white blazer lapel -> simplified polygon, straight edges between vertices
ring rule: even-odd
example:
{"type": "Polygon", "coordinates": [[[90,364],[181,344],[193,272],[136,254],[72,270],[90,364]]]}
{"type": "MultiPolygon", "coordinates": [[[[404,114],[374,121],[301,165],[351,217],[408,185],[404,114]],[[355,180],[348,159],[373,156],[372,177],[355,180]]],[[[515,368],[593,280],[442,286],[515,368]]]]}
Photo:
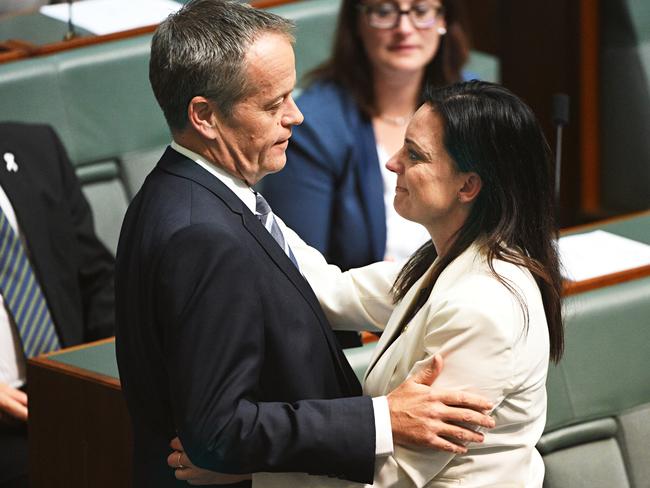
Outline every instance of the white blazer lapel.
{"type": "Polygon", "coordinates": [[[373,395],[384,395],[403,382],[414,364],[421,359],[423,330],[437,325],[431,320],[436,313],[439,303],[440,294],[455,282],[474,265],[474,261],[479,254],[478,250],[475,244],[450,263],[438,278],[429,297],[424,305],[411,320],[407,331],[393,341],[393,337],[398,331],[402,319],[417,296],[425,281],[429,279],[433,264],[427,271],[411,288],[395,310],[389,321],[385,330],[381,337],[363,381],[364,392],[373,395]],[[403,371],[399,368],[404,365],[403,371]]]}
{"type": "MultiPolygon", "coordinates": [[[[410,288],[405,296],[395,308],[382,334],[364,375],[364,383],[375,366],[377,362],[389,347],[395,342],[403,342],[393,338],[395,334],[399,334],[399,327],[402,319],[416,298],[423,284],[430,274],[433,264],[414,285],[410,288]]],[[[396,364],[397,360],[401,356],[394,351],[390,355],[390,362],[396,364]]],[[[381,369],[385,373],[387,370],[384,365],[381,369]]]]}

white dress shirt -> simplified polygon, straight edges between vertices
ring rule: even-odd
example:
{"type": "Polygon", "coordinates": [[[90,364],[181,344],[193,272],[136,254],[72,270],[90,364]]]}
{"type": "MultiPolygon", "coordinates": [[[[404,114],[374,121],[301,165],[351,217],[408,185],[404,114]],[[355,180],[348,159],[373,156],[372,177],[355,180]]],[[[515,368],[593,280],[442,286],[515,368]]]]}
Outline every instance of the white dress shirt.
{"type": "MultiPolygon", "coordinates": [[[[234,177],[229,173],[205,160],[202,156],[184,147],[173,141],[171,144],[171,148],[195,162],[204,169],[217,178],[233,192],[246,206],[254,215],[256,212],[256,198],[252,188],[248,186],[246,182],[234,177]]],[[[374,412],[376,439],[376,447],[375,452],[376,456],[380,457],[388,456],[393,454],[393,447],[392,430],[390,420],[390,413],[386,396],[379,396],[372,399],[374,412]]],[[[287,229],[286,225],[278,216],[274,214],[280,228],[285,235],[287,234],[287,229]]]]}

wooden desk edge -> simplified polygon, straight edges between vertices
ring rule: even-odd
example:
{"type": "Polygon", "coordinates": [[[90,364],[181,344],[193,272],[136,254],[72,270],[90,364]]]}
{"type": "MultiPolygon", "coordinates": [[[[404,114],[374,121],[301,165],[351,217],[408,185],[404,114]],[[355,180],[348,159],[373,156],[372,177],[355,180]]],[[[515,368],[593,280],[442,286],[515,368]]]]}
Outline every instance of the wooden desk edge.
{"type": "MultiPolygon", "coordinates": [[[[125,39],[151,33],[155,31],[159,24],[155,24],[102,35],[93,35],[74,37],[68,40],[63,40],[39,46],[33,45],[27,48],[23,46],[6,46],[7,51],[0,53],[0,63],[57,53],[71,49],[93,45],[118,40],[125,39]]],[[[252,6],[263,9],[295,2],[297,0],[259,0],[250,2],[252,6]]],[[[11,42],[21,44],[29,44],[19,40],[17,41],[11,40],[11,42]]],[[[3,41],[6,43],[10,41],[3,41]]]]}
{"type": "Polygon", "coordinates": [[[87,369],[63,363],[52,359],[58,355],[107,343],[114,342],[114,337],[104,339],[63,349],[38,357],[29,359],[28,364],[32,366],[57,371],[63,371],[77,378],[88,379],[116,390],[121,390],[121,385],[119,379],[114,377],[91,371],[87,369]]]}
{"type": "Polygon", "coordinates": [[[643,211],[634,212],[586,224],[568,227],[560,230],[560,236],[562,236],[575,233],[586,232],[597,229],[597,228],[602,226],[625,221],[640,217],[650,216],[650,210],[641,210],[643,211]]]}
{"type": "Polygon", "coordinates": [[[643,278],[650,276],[650,265],[643,266],[606,275],[600,276],[590,279],[577,282],[571,281],[565,281],[563,289],[563,296],[567,296],[576,294],[625,282],[643,278]]]}

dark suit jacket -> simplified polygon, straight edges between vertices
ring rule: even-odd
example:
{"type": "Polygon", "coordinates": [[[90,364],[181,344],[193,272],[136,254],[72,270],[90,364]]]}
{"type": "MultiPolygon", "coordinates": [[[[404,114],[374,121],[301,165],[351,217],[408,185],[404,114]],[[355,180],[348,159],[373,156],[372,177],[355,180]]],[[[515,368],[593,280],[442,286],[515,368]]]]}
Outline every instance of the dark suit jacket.
{"type": "Polygon", "coordinates": [[[172,470],[165,465],[169,442],[177,432],[190,458],[202,467],[229,473],[297,471],[338,476],[369,483],[373,477],[375,441],[374,420],[371,398],[361,396],[360,386],[340,349],[309,285],[283,251],[241,200],[214,176],[172,149],[168,149],[130,206],[124,222],[118,248],[116,277],[117,303],[117,356],[122,384],[134,425],[136,487],[177,486],[172,470]]]}
{"type": "Polygon", "coordinates": [[[113,278],[114,264],[112,256],[98,240],[94,232],[92,214],[62,144],[52,129],[47,126],[12,123],[0,123],[0,184],[11,202],[27,245],[31,263],[44,293],[63,347],[111,336],[114,329],[114,297],[113,278]],[[19,168],[15,172],[7,170],[4,153],[12,153],[19,168]]]}
{"type": "Polygon", "coordinates": [[[262,192],[277,215],[309,244],[320,250],[328,261],[346,270],[383,260],[386,246],[386,222],[382,176],[377,153],[375,136],[370,119],[362,113],[349,93],[337,84],[320,82],[310,86],[298,99],[296,103],[306,118],[303,123],[293,129],[287,152],[287,164],[282,171],[266,177],[262,183],[262,192]]]}

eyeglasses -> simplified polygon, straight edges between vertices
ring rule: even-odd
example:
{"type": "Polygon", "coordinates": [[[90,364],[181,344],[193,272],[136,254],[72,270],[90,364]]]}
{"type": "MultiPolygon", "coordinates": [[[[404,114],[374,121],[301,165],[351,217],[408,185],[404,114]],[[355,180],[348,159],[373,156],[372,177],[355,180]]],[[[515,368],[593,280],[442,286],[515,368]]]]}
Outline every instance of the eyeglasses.
{"type": "Polygon", "coordinates": [[[416,1],[409,9],[403,10],[396,1],[386,0],[373,3],[359,5],[358,7],[365,15],[370,26],[379,29],[392,29],[398,26],[402,15],[408,15],[411,22],[414,27],[420,29],[427,29],[433,27],[437,21],[444,13],[444,9],[442,6],[429,1],[416,1]]]}

